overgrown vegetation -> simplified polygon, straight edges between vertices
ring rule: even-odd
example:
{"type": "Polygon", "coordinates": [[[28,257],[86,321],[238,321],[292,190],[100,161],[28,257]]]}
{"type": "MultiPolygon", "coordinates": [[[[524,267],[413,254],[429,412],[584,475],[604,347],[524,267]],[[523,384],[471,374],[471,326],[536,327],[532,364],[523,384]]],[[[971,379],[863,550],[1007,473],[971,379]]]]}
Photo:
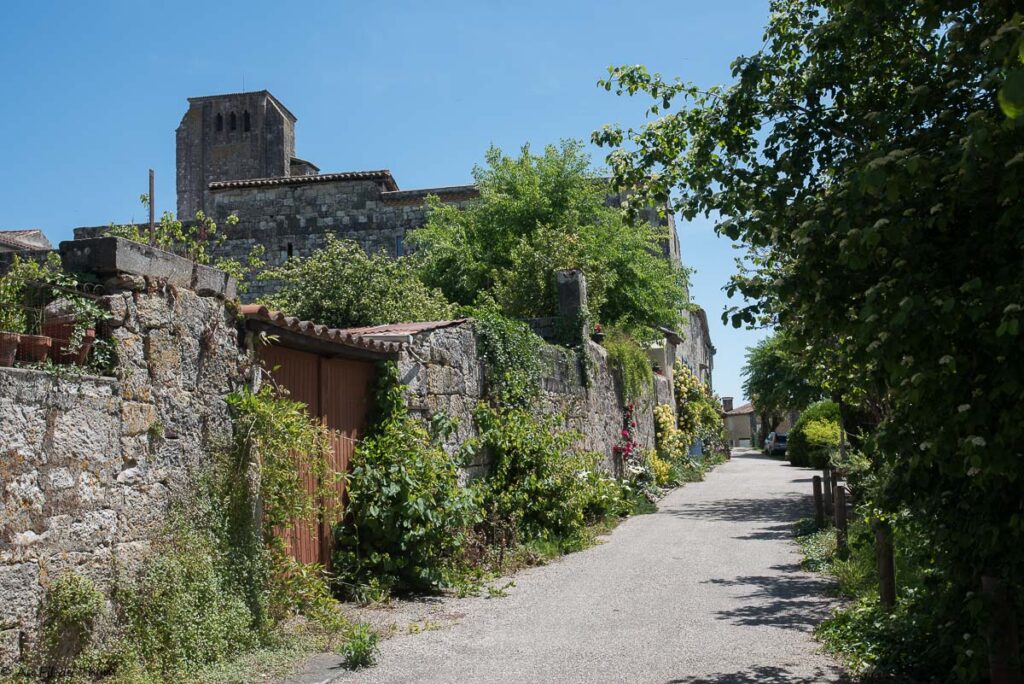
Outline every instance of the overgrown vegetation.
{"type": "Polygon", "coordinates": [[[281,266],[263,271],[258,279],[275,281],[278,290],[261,302],[305,320],[311,320],[334,327],[356,327],[401,322],[447,319],[453,315],[453,309],[440,290],[424,284],[417,276],[410,257],[392,257],[382,252],[368,256],[355,241],[341,240],[329,233],[324,247],[303,258],[291,258],[281,266]]]}
{"type": "Polygon", "coordinates": [[[618,372],[622,380],[623,395],[626,402],[634,402],[647,395],[652,394],[653,378],[652,364],[644,349],[631,338],[618,330],[609,330],[603,344],[608,353],[609,362],[618,372]]]}
{"type": "Polygon", "coordinates": [[[774,431],[789,412],[800,411],[811,402],[821,397],[822,389],[813,385],[809,379],[814,375],[813,370],[805,366],[803,358],[792,349],[793,343],[785,332],[776,332],[747,350],[746,361],[741,372],[744,378],[743,391],[750,399],[760,419],[760,434],[756,436],[758,445],[762,445],[770,432],[774,431]]]}
{"type": "Polygon", "coordinates": [[[337,526],[335,562],[337,586],[343,595],[360,600],[385,597],[392,592],[433,592],[459,583],[463,548],[469,531],[480,517],[472,494],[459,484],[457,461],[430,436],[422,423],[408,414],[394,364],[381,364],[375,396],[376,414],[370,430],[356,447],[348,477],[348,503],[345,521],[337,526]]]}
{"type": "Polygon", "coordinates": [[[319,566],[300,564],[290,558],[279,533],[288,526],[316,521],[315,501],[321,492],[307,492],[298,474],[314,472],[327,487],[332,481],[326,466],[327,437],[320,423],[309,419],[302,404],[286,399],[267,383],[258,391],[241,390],[227,398],[234,417],[234,434],[191,492],[174,501],[164,531],[138,569],[120,569],[111,594],[113,613],[105,616],[105,600],[87,579],[73,574],[56,579],[48,591],[38,652],[20,674],[28,680],[58,676],[75,680],[108,678],[114,681],[161,682],[196,678],[204,668],[259,649],[288,647],[307,634],[324,634],[314,647],[325,648],[328,634],[345,634],[346,625],[319,566]],[[302,615],[305,631],[284,633],[280,626],[302,615]]]}
{"type": "Polygon", "coordinates": [[[420,277],[428,286],[439,288],[450,301],[471,307],[494,301],[504,315],[511,317],[551,316],[557,313],[556,270],[580,268],[587,278],[588,308],[595,321],[618,327],[639,340],[655,339],[657,325],[675,327],[686,300],[686,272],[662,257],[659,241],[668,237],[664,230],[643,220],[627,223],[616,209],[605,205],[610,186],[593,170],[580,142],[564,141],[560,147],[548,146],[537,156],[526,145],[518,157],[507,156],[494,147],[486,153],[486,165],[473,170],[481,198],[462,209],[433,200],[427,224],[409,235],[420,277]]]}
{"type": "MultiPolygon", "coordinates": [[[[15,253],[10,268],[0,278],[0,330],[25,335],[50,334],[45,328],[47,321],[46,307],[56,307],[61,318],[70,317],[73,322],[66,344],[68,349],[79,349],[88,330],[94,329],[105,313],[94,299],[81,291],[79,277],[64,270],[59,255],[51,251],[44,260],[25,259],[15,253]]],[[[93,352],[87,360],[87,368],[98,373],[107,372],[112,361],[111,341],[99,340],[93,346],[93,352]]]]}
{"type": "MultiPolygon", "coordinates": [[[[194,220],[185,222],[168,211],[163,212],[151,231],[148,225],[138,224],[111,224],[105,232],[106,236],[123,238],[142,244],[152,244],[161,249],[178,255],[200,264],[212,266],[227,273],[236,279],[239,293],[247,292],[247,277],[265,267],[265,248],[261,245],[253,246],[244,262],[230,257],[215,257],[216,250],[228,238],[213,219],[200,210],[195,213],[194,220]]],[[[231,214],[223,221],[228,227],[236,225],[239,219],[237,215],[231,214]]],[[[142,194],[139,199],[143,206],[148,208],[150,200],[148,194],[142,194]]]]}
{"type": "Polygon", "coordinates": [[[638,205],[669,196],[687,219],[702,213],[717,216],[717,230],[747,247],[743,267],[727,288],[749,299],[730,312],[733,324],[769,324],[785,330],[816,383],[840,404],[851,445],[864,453],[870,468],[862,493],[866,504],[913,530],[933,561],[927,567],[936,575],[926,600],[905,600],[891,626],[938,626],[927,643],[890,638],[866,622],[843,636],[847,643],[907,664],[903,676],[974,682],[987,678],[986,649],[976,639],[988,631],[986,611],[977,609],[983,575],[1006,582],[1017,616],[1024,614],[1024,527],[1021,523],[1024,423],[1018,418],[1024,366],[1020,340],[1024,330],[1024,279],[1019,275],[1024,243],[1022,87],[1024,30],[1018,4],[1000,0],[899,2],[773,1],[762,48],[733,62],[734,82],[727,87],[706,88],[661,77],[635,65],[611,68],[605,89],[652,98],[642,110],[661,117],[633,131],[610,126],[594,134],[595,142],[615,147],[609,159],[617,188],[632,189],[638,205]]]}
{"type": "MultiPolygon", "coordinates": [[[[906,681],[946,681],[951,673],[942,664],[947,655],[941,653],[942,631],[955,626],[938,623],[922,603],[941,600],[949,586],[936,565],[936,560],[914,531],[915,525],[907,518],[889,521],[896,533],[895,548],[896,573],[899,583],[896,607],[887,611],[879,602],[873,534],[867,519],[858,514],[851,521],[849,535],[849,553],[844,557],[837,556],[835,528],[817,529],[811,520],[800,521],[795,532],[804,555],[802,566],[806,570],[825,573],[835,578],[837,594],[849,600],[817,628],[816,633],[827,649],[841,659],[860,681],[873,682],[906,681]]],[[[972,650],[985,648],[984,635],[972,633],[960,626],[958,636],[972,650]]],[[[953,676],[966,676],[962,660],[953,676]]],[[[975,600],[973,609],[981,609],[975,600]]]]}
{"type": "Polygon", "coordinates": [[[839,407],[835,402],[824,400],[808,406],[788,434],[786,455],[791,464],[795,466],[822,468],[830,466],[837,451],[840,441],[839,407]]]}

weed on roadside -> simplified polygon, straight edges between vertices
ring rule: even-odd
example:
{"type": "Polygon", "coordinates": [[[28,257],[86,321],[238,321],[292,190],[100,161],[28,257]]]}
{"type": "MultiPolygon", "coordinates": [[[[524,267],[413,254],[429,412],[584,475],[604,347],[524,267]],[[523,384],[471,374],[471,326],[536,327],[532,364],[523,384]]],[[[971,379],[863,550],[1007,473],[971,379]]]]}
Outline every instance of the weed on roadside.
{"type": "Polygon", "coordinates": [[[379,636],[368,624],[355,624],[350,629],[347,640],[339,647],[338,654],[344,658],[343,663],[344,667],[351,670],[361,669],[375,665],[377,661],[379,636]]]}

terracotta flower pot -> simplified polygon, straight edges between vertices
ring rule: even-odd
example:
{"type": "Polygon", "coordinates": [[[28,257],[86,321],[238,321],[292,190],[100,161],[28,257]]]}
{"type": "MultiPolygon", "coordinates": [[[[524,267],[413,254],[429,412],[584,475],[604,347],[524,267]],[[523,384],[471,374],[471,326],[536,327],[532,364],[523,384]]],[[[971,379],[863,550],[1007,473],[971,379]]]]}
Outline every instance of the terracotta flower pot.
{"type": "Polygon", "coordinates": [[[76,356],[75,364],[85,366],[89,354],[96,338],[96,333],[94,329],[91,328],[86,330],[76,356]]]}
{"type": "Polygon", "coordinates": [[[42,324],[42,334],[51,338],[52,342],[49,356],[55,362],[61,364],[71,364],[75,362],[77,357],[76,351],[68,349],[68,341],[74,333],[75,323],[73,318],[62,316],[46,320],[42,324]]]}
{"type": "Polygon", "coordinates": [[[52,342],[51,337],[40,335],[22,335],[21,334],[16,359],[22,362],[40,362],[45,361],[49,353],[52,342]]]}
{"type": "Polygon", "coordinates": [[[19,334],[10,332],[0,332],[0,367],[8,367],[13,365],[21,336],[19,334]]]}

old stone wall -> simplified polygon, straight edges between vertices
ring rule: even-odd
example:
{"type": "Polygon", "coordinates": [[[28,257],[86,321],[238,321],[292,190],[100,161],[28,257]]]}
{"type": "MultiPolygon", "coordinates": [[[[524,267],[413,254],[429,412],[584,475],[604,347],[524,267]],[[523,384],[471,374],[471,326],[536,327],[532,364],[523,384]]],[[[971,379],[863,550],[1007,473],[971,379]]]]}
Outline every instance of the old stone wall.
{"type": "Polygon", "coordinates": [[[0,671],[11,665],[34,631],[39,603],[49,580],[70,569],[95,580],[102,587],[109,587],[115,567],[132,568],[165,522],[170,498],[183,491],[207,460],[211,445],[231,432],[224,396],[247,381],[250,367],[239,347],[234,321],[221,298],[200,296],[194,292],[131,277],[121,280],[125,286],[100,300],[109,313],[101,331],[117,340],[119,358],[112,377],[62,377],[36,370],[0,367],[0,671]]]}
{"type": "MultiPolygon", "coordinates": [[[[475,434],[472,412],[477,403],[485,397],[485,366],[478,354],[476,336],[471,322],[459,326],[444,328],[415,336],[410,350],[402,354],[399,364],[401,381],[407,385],[410,409],[425,420],[441,412],[458,421],[458,427],[445,446],[452,450],[475,434]]],[[[546,413],[564,413],[567,428],[582,433],[580,448],[602,454],[606,471],[615,472],[617,467],[612,450],[624,426],[625,410],[620,379],[609,365],[606,351],[588,340],[585,353],[591,358],[586,371],[577,353],[565,348],[546,344],[541,347],[543,395],[541,399],[541,410],[546,413]]],[[[663,376],[656,376],[653,391],[640,400],[635,407],[638,440],[643,446],[653,448],[655,444],[653,409],[655,402],[671,403],[671,388],[663,376]]],[[[481,460],[465,466],[468,478],[486,473],[488,462],[481,460]]]]}
{"type": "MultiPolygon", "coordinates": [[[[211,193],[212,215],[220,226],[231,213],[239,217],[239,223],[226,230],[229,238],[220,248],[221,255],[244,260],[255,245],[262,245],[266,248],[265,258],[270,266],[281,265],[289,256],[304,257],[325,246],[328,234],[358,242],[367,253],[385,252],[393,257],[406,253],[405,236],[408,231],[424,225],[427,213],[425,201],[390,199],[377,180],[347,180],[306,182],[298,181],[276,185],[217,189],[211,193]]],[[[254,299],[274,290],[274,282],[253,282],[247,298],[254,299]]]]}

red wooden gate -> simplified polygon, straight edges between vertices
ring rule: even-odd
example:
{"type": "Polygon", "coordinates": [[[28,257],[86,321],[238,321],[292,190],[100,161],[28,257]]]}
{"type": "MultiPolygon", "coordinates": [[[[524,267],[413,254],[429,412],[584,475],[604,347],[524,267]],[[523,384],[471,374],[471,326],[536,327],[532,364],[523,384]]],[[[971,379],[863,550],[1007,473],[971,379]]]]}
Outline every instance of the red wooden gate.
{"type": "MultiPolygon", "coordinates": [[[[369,403],[369,388],[375,376],[375,364],[371,361],[331,358],[312,353],[271,345],[260,349],[260,356],[276,382],[288,390],[291,399],[304,403],[311,416],[320,418],[331,431],[330,470],[336,473],[346,473],[355,444],[364,430],[369,403]]],[[[344,480],[339,480],[334,488],[334,495],[318,503],[318,516],[316,521],[297,521],[282,534],[292,556],[303,563],[320,563],[329,569],[333,544],[333,527],[342,518],[344,498],[344,480]]],[[[310,473],[302,473],[308,493],[315,492],[319,484],[310,473]]]]}

